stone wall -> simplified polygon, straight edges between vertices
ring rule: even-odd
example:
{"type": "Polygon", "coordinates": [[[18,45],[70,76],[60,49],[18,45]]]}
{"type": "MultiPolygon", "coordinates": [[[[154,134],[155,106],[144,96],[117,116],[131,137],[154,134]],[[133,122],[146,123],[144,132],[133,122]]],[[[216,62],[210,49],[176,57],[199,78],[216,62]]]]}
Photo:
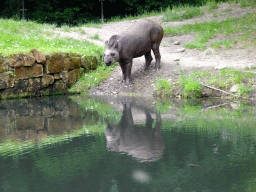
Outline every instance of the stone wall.
{"type": "Polygon", "coordinates": [[[0,101],[0,144],[8,140],[14,140],[25,141],[29,140],[37,142],[41,139],[45,138],[48,136],[60,135],[74,132],[74,131],[82,129],[84,125],[88,125],[95,124],[99,119],[98,114],[92,110],[85,111],[80,108],[78,104],[72,101],[69,97],[65,96],[52,96],[50,97],[45,97],[41,98],[35,97],[30,99],[26,99],[4,100],[0,101]]]}
{"type": "Polygon", "coordinates": [[[92,69],[96,69],[101,60],[101,57],[86,56],[82,56],[73,54],[59,54],[45,55],[41,53],[34,49],[31,49],[31,54],[23,54],[17,55],[11,58],[0,58],[0,96],[1,98],[29,96],[36,96],[56,94],[62,94],[67,93],[67,89],[71,87],[78,79],[78,77],[82,75],[85,72],[92,69]]]}

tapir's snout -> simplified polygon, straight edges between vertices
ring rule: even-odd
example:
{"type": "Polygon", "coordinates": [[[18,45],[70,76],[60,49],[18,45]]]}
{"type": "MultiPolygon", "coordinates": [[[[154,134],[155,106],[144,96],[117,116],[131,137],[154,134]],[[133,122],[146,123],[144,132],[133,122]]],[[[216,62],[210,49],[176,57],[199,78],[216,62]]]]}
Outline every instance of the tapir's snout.
{"type": "Polygon", "coordinates": [[[110,66],[112,62],[110,61],[105,61],[104,64],[105,62],[106,66],[110,66]]]}

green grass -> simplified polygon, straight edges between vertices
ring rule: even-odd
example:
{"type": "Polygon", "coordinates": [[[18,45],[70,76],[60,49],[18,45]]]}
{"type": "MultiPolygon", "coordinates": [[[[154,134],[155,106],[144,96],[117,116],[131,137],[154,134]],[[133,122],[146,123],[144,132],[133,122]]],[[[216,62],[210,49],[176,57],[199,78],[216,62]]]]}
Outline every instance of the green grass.
{"type": "Polygon", "coordinates": [[[71,93],[80,93],[85,92],[89,89],[96,86],[103,80],[110,76],[111,72],[114,68],[116,65],[116,64],[113,66],[107,67],[103,64],[99,66],[97,66],[99,67],[95,70],[84,74],[72,87],[69,91],[71,93]]]}
{"type": "Polygon", "coordinates": [[[89,38],[96,40],[100,40],[99,35],[98,33],[97,33],[89,38]]]}
{"type": "Polygon", "coordinates": [[[203,71],[200,70],[196,71],[190,74],[190,77],[197,78],[202,77],[209,76],[212,74],[208,71],[203,71]]]}
{"type": "Polygon", "coordinates": [[[255,7],[256,5],[256,1],[254,0],[229,0],[229,2],[231,2],[240,3],[241,7],[249,7],[247,6],[255,7]]]}
{"type": "MultiPolygon", "coordinates": [[[[54,29],[55,29],[56,25],[50,25],[38,24],[34,22],[26,21],[17,21],[10,19],[0,19],[0,52],[2,56],[15,55],[13,54],[27,53],[33,48],[45,54],[49,54],[59,52],[83,54],[97,55],[102,54],[103,48],[92,43],[84,40],[78,40],[71,38],[63,38],[59,37],[55,38],[50,38],[52,33],[48,31],[54,29]],[[42,30],[46,28],[46,31],[42,30]]],[[[68,27],[64,26],[62,29],[66,31],[69,31],[68,27]]]]}
{"type": "MultiPolygon", "coordinates": [[[[220,35],[227,38],[232,34],[236,34],[235,39],[231,40],[225,40],[221,43],[228,45],[225,47],[229,48],[232,43],[240,41],[250,45],[255,45],[256,39],[256,32],[255,28],[256,24],[255,13],[252,13],[238,19],[232,18],[219,22],[215,21],[192,24],[187,24],[180,27],[165,27],[164,30],[165,35],[171,34],[174,35],[188,34],[192,32],[196,32],[196,41],[185,44],[185,48],[189,48],[204,49],[206,48],[206,44],[209,40],[215,36],[220,35]]],[[[212,47],[219,47],[218,43],[212,43],[212,47]]]]}
{"type": "Polygon", "coordinates": [[[161,15],[163,14],[163,11],[150,11],[152,12],[145,11],[144,13],[136,15],[137,16],[127,15],[126,15],[123,17],[118,16],[110,18],[111,19],[107,19],[106,23],[105,21],[104,24],[109,23],[118,22],[128,20],[132,20],[136,19],[145,18],[152,16],[161,15]]]}
{"type": "Polygon", "coordinates": [[[196,98],[201,97],[201,85],[199,81],[198,82],[197,78],[192,77],[194,76],[185,77],[186,76],[182,74],[180,77],[179,82],[180,84],[183,88],[183,93],[185,98],[196,98]]]}
{"type": "Polygon", "coordinates": [[[232,45],[237,43],[237,40],[229,39],[225,39],[227,40],[219,41],[218,40],[212,43],[211,42],[211,47],[217,49],[221,48],[228,49],[232,47],[232,45]]]}
{"type": "Polygon", "coordinates": [[[253,91],[253,88],[251,87],[255,86],[255,82],[256,74],[250,71],[254,69],[252,68],[250,69],[246,72],[239,70],[238,70],[231,68],[226,68],[228,69],[224,69],[220,70],[219,74],[215,75],[208,79],[208,85],[212,85],[221,89],[229,91],[229,90],[233,85],[238,84],[238,91],[236,94],[236,95],[244,97],[247,97],[249,93],[253,91]]]}
{"type": "Polygon", "coordinates": [[[156,89],[155,94],[163,96],[163,95],[166,96],[170,96],[172,94],[173,88],[169,81],[167,79],[162,78],[158,79],[155,83],[156,89]]]}
{"type": "Polygon", "coordinates": [[[79,27],[86,27],[97,28],[101,28],[102,27],[102,23],[100,22],[92,22],[88,23],[79,25],[79,27]]]}
{"type": "Polygon", "coordinates": [[[162,20],[163,22],[176,21],[181,21],[183,20],[192,18],[203,15],[204,14],[207,12],[211,12],[218,7],[217,4],[218,3],[214,0],[209,0],[204,3],[202,7],[196,6],[183,5],[181,6],[173,6],[172,9],[169,7],[164,11],[162,20]]]}
{"type": "Polygon", "coordinates": [[[178,6],[174,6],[172,9],[172,10],[168,7],[165,11],[162,20],[163,22],[174,21],[181,21],[187,19],[188,19],[202,15],[203,13],[199,7],[195,6],[184,5],[180,7],[178,6]]]}

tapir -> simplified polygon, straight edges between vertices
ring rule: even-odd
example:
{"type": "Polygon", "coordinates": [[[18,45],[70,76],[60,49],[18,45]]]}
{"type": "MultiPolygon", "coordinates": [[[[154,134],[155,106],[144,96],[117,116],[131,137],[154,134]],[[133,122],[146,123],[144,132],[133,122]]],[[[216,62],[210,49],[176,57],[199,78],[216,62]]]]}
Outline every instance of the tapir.
{"type": "Polygon", "coordinates": [[[144,111],[146,116],[146,120],[145,124],[141,123],[139,124],[135,124],[131,109],[132,107],[130,102],[126,101],[127,102],[123,102],[123,111],[122,116],[119,123],[116,125],[111,124],[107,122],[107,127],[105,133],[107,143],[107,147],[109,151],[117,152],[121,153],[125,153],[133,157],[140,162],[152,162],[157,160],[161,158],[164,152],[165,147],[164,142],[161,131],[161,127],[162,123],[161,116],[159,112],[156,113],[156,117],[155,128],[154,125],[154,121],[149,111],[140,106],[140,109],[144,111]]]}
{"type": "Polygon", "coordinates": [[[144,19],[140,20],[136,20],[133,25],[133,26],[129,28],[124,32],[118,35],[114,35],[109,38],[111,39],[105,41],[104,62],[107,66],[112,66],[115,62],[119,62],[120,66],[122,70],[123,77],[123,81],[126,85],[130,84],[131,79],[132,59],[138,57],[145,56],[145,63],[144,70],[147,70],[153,59],[151,54],[151,50],[153,50],[156,59],[155,68],[158,69],[160,68],[160,64],[161,56],[159,51],[159,47],[162,40],[164,34],[163,29],[160,25],[155,22],[148,19],[144,19]]]}

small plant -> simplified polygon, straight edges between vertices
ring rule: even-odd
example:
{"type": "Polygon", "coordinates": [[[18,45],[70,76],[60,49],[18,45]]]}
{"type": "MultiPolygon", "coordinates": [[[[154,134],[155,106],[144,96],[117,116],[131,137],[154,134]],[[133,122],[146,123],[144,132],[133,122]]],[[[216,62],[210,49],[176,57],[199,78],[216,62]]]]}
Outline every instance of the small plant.
{"type": "Polygon", "coordinates": [[[218,7],[217,2],[214,0],[208,0],[205,5],[207,8],[207,12],[210,12],[218,7]]]}
{"type": "Polygon", "coordinates": [[[197,79],[190,76],[187,78],[182,74],[180,77],[180,84],[182,85],[183,89],[184,97],[186,98],[190,98],[201,97],[201,85],[199,81],[197,79]]]}
{"type": "Polygon", "coordinates": [[[8,71],[7,73],[9,76],[16,77],[16,76],[13,71],[8,71]]]}
{"type": "Polygon", "coordinates": [[[155,83],[156,89],[157,87],[156,93],[157,95],[161,95],[170,96],[172,93],[173,89],[169,81],[166,79],[160,78],[162,79],[157,80],[155,83]]]}
{"type": "Polygon", "coordinates": [[[180,21],[186,19],[188,19],[202,15],[203,13],[199,7],[185,5],[181,7],[175,6],[174,6],[172,10],[168,7],[164,13],[163,19],[161,19],[165,22],[172,21],[180,21]]]}
{"type": "Polygon", "coordinates": [[[99,35],[97,32],[96,34],[90,37],[91,39],[100,40],[99,35]]]}
{"type": "Polygon", "coordinates": [[[108,77],[116,65],[116,64],[110,67],[106,67],[106,66],[102,64],[103,65],[99,65],[96,70],[86,73],[80,77],[78,81],[68,90],[71,93],[80,93],[85,92],[90,88],[97,86],[100,82],[108,77]]]}
{"type": "Polygon", "coordinates": [[[251,87],[247,87],[243,85],[245,84],[239,84],[238,88],[238,92],[236,94],[239,96],[244,97],[248,97],[248,94],[253,91],[253,88],[251,87]]]}
{"type": "Polygon", "coordinates": [[[212,74],[208,71],[203,71],[199,70],[194,72],[189,76],[192,77],[198,77],[209,76],[212,74]]]}
{"type": "Polygon", "coordinates": [[[67,25],[62,25],[61,27],[61,31],[69,32],[73,30],[67,25]]]}

